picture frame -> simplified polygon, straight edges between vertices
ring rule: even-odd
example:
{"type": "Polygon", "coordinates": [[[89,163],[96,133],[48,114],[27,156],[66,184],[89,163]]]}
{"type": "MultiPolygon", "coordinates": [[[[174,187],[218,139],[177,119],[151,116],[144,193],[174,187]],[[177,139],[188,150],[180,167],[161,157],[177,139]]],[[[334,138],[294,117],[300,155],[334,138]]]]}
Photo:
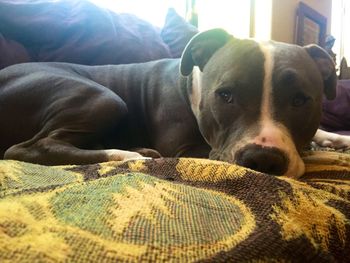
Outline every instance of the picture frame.
{"type": "Polygon", "coordinates": [[[327,24],[327,18],[319,13],[315,10],[309,6],[302,2],[300,2],[298,8],[297,12],[296,27],[296,38],[295,43],[301,46],[304,46],[310,44],[316,44],[322,47],[326,46],[325,45],[325,41],[327,24]]]}

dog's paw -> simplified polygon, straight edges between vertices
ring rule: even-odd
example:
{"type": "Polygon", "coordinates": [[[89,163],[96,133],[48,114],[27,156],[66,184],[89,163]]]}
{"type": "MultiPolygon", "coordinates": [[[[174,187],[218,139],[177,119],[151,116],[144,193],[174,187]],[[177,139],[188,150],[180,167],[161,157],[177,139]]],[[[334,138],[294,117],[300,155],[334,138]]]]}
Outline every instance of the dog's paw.
{"type": "Polygon", "coordinates": [[[109,149],[104,151],[107,155],[109,161],[125,161],[134,160],[147,159],[151,159],[150,157],[146,157],[137,152],[132,151],[118,150],[113,149],[109,149]]]}
{"type": "Polygon", "coordinates": [[[139,148],[135,149],[131,149],[134,151],[140,154],[145,157],[156,158],[160,158],[162,157],[160,153],[157,151],[153,149],[145,148],[139,148]]]}
{"type": "Polygon", "coordinates": [[[318,145],[323,147],[327,147],[337,149],[350,149],[350,136],[342,135],[334,133],[324,131],[319,129],[313,139],[313,143],[314,142],[318,145]]]}
{"type": "Polygon", "coordinates": [[[350,148],[350,139],[346,137],[348,136],[339,135],[339,137],[330,139],[326,139],[318,143],[320,146],[325,147],[337,149],[346,149],[350,148]]]}

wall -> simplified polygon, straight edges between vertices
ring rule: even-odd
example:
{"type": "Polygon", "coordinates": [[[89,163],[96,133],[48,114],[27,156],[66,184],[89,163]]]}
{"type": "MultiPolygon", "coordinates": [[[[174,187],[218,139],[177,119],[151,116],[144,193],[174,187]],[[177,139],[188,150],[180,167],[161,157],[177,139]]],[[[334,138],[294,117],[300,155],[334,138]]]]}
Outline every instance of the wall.
{"type": "MultiPolygon", "coordinates": [[[[273,40],[291,43],[295,42],[294,41],[294,33],[296,17],[296,11],[300,0],[273,0],[272,7],[272,22],[271,37],[273,40]]],[[[303,0],[304,3],[308,5],[327,18],[327,33],[331,32],[330,31],[331,14],[332,0],[303,0]]]]}

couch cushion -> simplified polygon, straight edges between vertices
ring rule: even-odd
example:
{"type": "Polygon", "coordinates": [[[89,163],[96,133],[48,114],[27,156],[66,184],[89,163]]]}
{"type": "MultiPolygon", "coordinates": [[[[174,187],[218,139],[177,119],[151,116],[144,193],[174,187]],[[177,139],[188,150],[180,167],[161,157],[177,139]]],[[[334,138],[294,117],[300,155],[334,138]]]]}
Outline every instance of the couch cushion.
{"type": "Polygon", "coordinates": [[[174,58],[177,58],[181,56],[182,52],[189,41],[197,32],[198,34],[198,29],[189,23],[184,20],[181,16],[180,17],[172,7],[168,11],[165,24],[161,32],[161,35],[164,42],[169,46],[171,53],[174,58]]]}
{"type": "Polygon", "coordinates": [[[350,80],[339,80],[337,87],[337,96],[333,101],[324,100],[323,105],[323,116],[321,122],[322,127],[326,130],[344,134],[350,134],[350,106],[349,108],[350,102],[350,80]]]}
{"type": "Polygon", "coordinates": [[[0,69],[13,64],[18,63],[27,62],[31,61],[31,59],[26,49],[19,43],[10,39],[6,39],[0,32],[0,54],[1,52],[0,61],[0,69]]]}
{"type": "Polygon", "coordinates": [[[30,53],[34,61],[60,61],[92,65],[99,64],[113,64],[141,62],[164,58],[171,57],[169,49],[160,36],[160,30],[149,23],[130,14],[118,14],[106,9],[99,7],[88,1],[74,0],[20,0],[16,1],[8,0],[0,0],[0,32],[7,38],[16,41],[25,47],[30,53]]]}

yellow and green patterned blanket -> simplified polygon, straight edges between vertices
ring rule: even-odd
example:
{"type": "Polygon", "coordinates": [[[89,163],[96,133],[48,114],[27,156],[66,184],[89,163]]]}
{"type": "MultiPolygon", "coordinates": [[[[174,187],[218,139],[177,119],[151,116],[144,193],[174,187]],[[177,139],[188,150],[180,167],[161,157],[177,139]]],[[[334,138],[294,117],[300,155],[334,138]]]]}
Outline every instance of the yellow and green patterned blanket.
{"type": "Polygon", "coordinates": [[[228,262],[350,262],[350,155],[331,152],[309,152],[304,158],[307,165],[307,173],[299,180],[270,176],[226,163],[201,159],[162,159],[122,162],[112,162],[78,166],[43,166],[15,161],[0,161],[0,262],[190,262],[197,261],[228,262]]]}

